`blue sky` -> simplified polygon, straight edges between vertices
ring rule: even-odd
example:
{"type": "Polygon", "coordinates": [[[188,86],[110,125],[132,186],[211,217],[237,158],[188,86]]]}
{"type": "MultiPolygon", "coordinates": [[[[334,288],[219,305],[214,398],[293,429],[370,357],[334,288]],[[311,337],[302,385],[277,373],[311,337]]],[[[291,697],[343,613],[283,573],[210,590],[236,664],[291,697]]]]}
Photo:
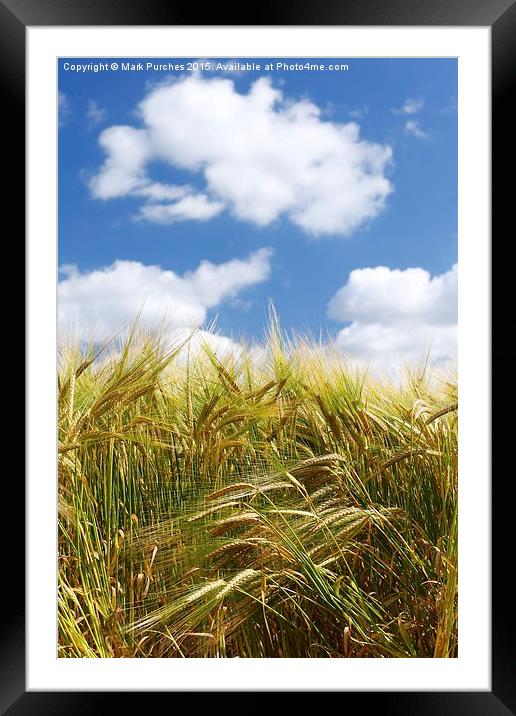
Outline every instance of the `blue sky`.
{"type": "MultiPolygon", "coordinates": [[[[174,288],[169,301],[173,313],[176,292],[196,290],[203,307],[192,323],[203,326],[217,316],[217,329],[223,336],[260,338],[267,322],[267,300],[273,300],[284,328],[338,336],[344,351],[364,357],[389,352],[412,358],[426,340],[436,346],[438,358],[453,352],[456,312],[456,275],[451,273],[457,257],[457,62],[452,59],[338,59],[350,65],[348,71],[265,71],[278,60],[259,58],[260,72],[188,72],[130,71],[116,70],[75,72],[64,67],[114,61],[66,58],[59,61],[59,264],[64,267],[60,300],[66,323],[86,321],[86,306],[98,299],[106,318],[112,303],[124,299],[105,284],[96,297],[93,276],[121,261],[153,266],[187,280],[174,288]],[[201,276],[190,278],[202,262],[230,266],[207,280],[228,281],[226,292],[199,289],[201,276]],[[160,186],[173,194],[150,198],[150,187],[160,186]],[[230,272],[249,272],[248,278],[239,279],[230,272]]],[[[119,288],[122,274],[113,269],[110,279],[119,288]]],[[[142,283],[142,301],[151,280],[150,272],[142,283]]],[[[123,313],[115,306],[110,328],[123,313]]],[[[177,64],[189,61],[171,58],[177,64]]]]}

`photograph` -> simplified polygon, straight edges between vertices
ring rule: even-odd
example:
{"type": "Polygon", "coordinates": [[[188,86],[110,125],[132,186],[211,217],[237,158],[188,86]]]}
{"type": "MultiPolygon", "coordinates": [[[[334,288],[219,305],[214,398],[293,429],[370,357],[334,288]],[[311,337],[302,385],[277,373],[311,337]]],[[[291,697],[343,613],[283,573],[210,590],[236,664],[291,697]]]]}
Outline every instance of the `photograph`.
{"type": "Polygon", "coordinates": [[[458,272],[458,58],[454,57],[58,57],[57,78],[57,483],[57,655],[58,659],[458,658],[461,647],[458,637],[458,272]]]}

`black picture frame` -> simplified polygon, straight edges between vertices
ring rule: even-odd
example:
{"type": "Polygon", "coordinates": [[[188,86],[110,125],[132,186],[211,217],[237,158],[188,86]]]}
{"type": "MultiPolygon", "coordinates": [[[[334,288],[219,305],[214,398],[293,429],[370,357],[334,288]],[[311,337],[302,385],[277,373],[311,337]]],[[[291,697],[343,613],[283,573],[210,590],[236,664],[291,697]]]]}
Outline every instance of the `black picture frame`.
{"type": "MultiPolygon", "coordinates": [[[[161,0],[134,0],[123,3],[119,0],[0,0],[0,84],[8,144],[16,148],[16,161],[9,165],[9,212],[14,218],[12,233],[20,234],[19,246],[25,245],[21,235],[25,210],[24,186],[25,106],[25,29],[34,26],[97,25],[295,25],[491,26],[492,32],[492,231],[493,243],[492,258],[498,268],[497,280],[492,289],[492,329],[504,320],[504,308],[511,305],[512,281],[501,272],[509,271],[511,240],[514,180],[505,180],[503,169],[508,165],[513,174],[515,116],[511,111],[511,90],[516,68],[516,3],[510,0],[429,0],[425,3],[412,0],[327,0],[318,4],[302,1],[276,4],[266,1],[250,5],[215,4],[200,6],[190,3],[161,0]]],[[[402,713],[435,716],[461,713],[473,716],[516,714],[515,653],[510,609],[512,601],[507,579],[514,535],[510,513],[511,507],[512,470],[505,471],[500,465],[511,439],[510,421],[500,420],[492,436],[493,473],[492,516],[492,691],[414,692],[367,692],[368,706],[379,708],[383,714],[402,713]]],[[[0,715],[114,713],[120,708],[120,693],[25,692],[25,621],[23,591],[23,535],[18,523],[15,533],[3,518],[4,540],[3,569],[6,606],[0,613],[1,637],[0,670],[0,715]]],[[[505,339],[492,349],[493,394],[506,394],[508,386],[504,375],[516,356],[505,339]]],[[[10,475],[9,505],[21,506],[24,502],[24,485],[19,475],[10,475]]],[[[148,704],[149,694],[130,693],[129,697],[137,709],[148,704]]],[[[355,701],[363,706],[364,692],[346,693],[346,709],[355,701]]]]}

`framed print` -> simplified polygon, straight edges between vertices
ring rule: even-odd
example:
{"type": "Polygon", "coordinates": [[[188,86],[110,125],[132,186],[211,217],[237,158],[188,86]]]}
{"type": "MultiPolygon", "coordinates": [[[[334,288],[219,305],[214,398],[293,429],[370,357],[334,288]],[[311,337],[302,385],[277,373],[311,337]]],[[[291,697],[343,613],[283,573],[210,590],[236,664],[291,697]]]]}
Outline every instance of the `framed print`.
{"type": "MultiPolygon", "coordinates": [[[[94,692],[215,691],[347,691],[408,713],[516,713],[501,562],[507,562],[507,520],[491,487],[489,375],[491,224],[500,237],[510,189],[497,178],[511,141],[507,101],[514,62],[515,5],[501,1],[486,8],[468,3],[384,6],[373,2],[358,7],[278,9],[248,25],[210,10],[193,26],[190,9],[134,2],[122,12],[116,4],[4,2],[2,12],[4,90],[20,148],[26,112],[27,358],[26,611],[17,602],[4,620],[2,709],[9,714],[103,710],[94,692]]],[[[498,281],[492,298],[506,304],[508,282],[498,281]]],[[[499,374],[511,358],[504,347],[499,356],[499,374]]],[[[7,558],[20,568],[20,549],[7,558]]]]}

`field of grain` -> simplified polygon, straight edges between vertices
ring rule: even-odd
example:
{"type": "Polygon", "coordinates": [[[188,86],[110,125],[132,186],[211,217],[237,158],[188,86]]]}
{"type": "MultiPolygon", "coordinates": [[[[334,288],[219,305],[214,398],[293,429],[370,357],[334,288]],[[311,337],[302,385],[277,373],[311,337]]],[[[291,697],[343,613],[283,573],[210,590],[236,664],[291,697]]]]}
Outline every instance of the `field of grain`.
{"type": "Polygon", "coordinates": [[[58,390],[59,419],[58,656],[63,657],[457,657],[457,384],[451,370],[436,377],[423,365],[394,380],[351,366],[337,352],[300,339],[288,342],[273,328],[262,352],[218,357],[206,346],[191,360],[156,337],[130,336],[93,350],[64,345],[60,352],[58,390]]]}

